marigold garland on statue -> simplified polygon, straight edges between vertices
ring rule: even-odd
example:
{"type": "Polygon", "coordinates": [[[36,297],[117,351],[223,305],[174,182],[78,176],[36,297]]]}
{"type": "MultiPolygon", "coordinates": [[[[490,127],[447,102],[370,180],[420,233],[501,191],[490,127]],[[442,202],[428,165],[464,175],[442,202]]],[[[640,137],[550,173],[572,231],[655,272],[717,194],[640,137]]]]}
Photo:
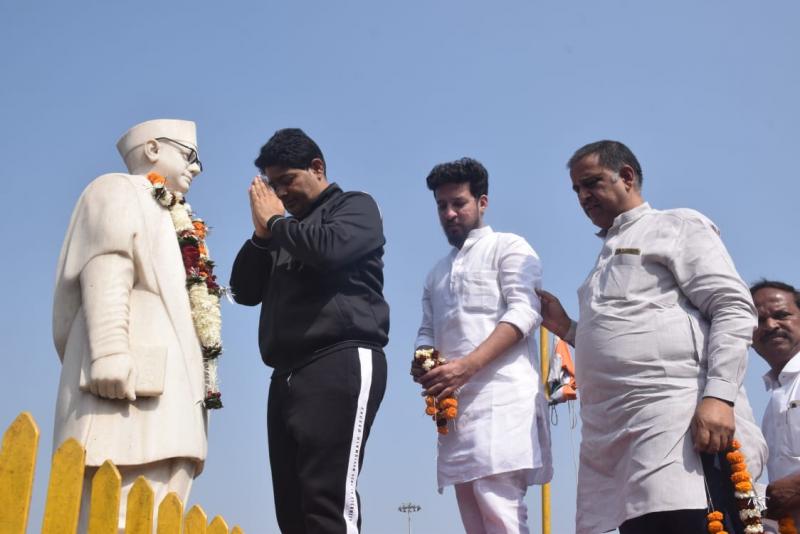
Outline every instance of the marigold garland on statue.
{"type": "MultiPolygon", "coordinates": [[[[425,397],[426,406],[425,413],[433,418],[436,424],[438,433],[445,435],[449,432],[448,425],[448,421],[456,418],[457,414],[458,400],[453,397],[444,398],[437,402],[435,397],[431,395],[425,397]]],[[[445,363],[446,359],[441,356],[438,351],[432,348],[423,348],[415,351],[415,359],[423,370],[428,371],[445,363]]]]}
{"type": "Polygon", "coordinates": [[[217,360],[222,351],[220,300],[222,289],[217,283],[213,272],[214,262],[210,259],[205,242],[207,227],[202,219],[194,216],[188,203],[180,192],[172,192],[165,187],[166,179],[157,173],[148,173],[147,178],[153,186],[153,197],[169,211],[174,225],[186,275],[186,285],[194,327],[202,349],[204,367],[205,389],[204,406],[208,409],[217,409],[222,407],[221,396],[217,382],[217,360]]]}

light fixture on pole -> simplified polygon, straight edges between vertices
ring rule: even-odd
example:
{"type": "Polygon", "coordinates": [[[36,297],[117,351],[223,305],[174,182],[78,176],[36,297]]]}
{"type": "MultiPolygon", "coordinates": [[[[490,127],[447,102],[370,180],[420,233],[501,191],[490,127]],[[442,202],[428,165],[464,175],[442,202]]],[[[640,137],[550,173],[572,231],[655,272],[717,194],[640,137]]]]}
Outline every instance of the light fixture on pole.
{"type": "Polygon", "coordinates": [[[402,504],[398,507],[398,511],[402,512],[407,514],[408,522],[408,534],[411,534],[411,514],[417,512],[421,510],[421,506],[408,502],[402,504]]]}

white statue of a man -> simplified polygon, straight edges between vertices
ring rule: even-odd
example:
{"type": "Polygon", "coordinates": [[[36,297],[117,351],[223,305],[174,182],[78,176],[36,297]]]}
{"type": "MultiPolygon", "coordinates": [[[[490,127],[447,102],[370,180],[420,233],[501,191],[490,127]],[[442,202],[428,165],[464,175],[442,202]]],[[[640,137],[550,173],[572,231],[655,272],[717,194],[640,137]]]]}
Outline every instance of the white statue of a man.
{"type": "Polygon", "coordinates": [[[86,474],[79,532],[86,532],[92,476],[106,459],[114,462],[123,477],[119,527],[123,527],[127,493],[137,477],[143,474],[156,492],[156,506],[168,492],[176,492],[185,503],[194,477],[201,472],[207,449],[207,408],[220,403],[213,381],[215,373],[208,365],[219,353],[219,289],[215,283],[204,242],[205,228],[201,220],[194,220],[182,197],[202,168],[197,155],[195,123],[181,120],[154,120],[135,125],[116,144],[130,174],[114,173],[97,177],[83,192],[72,215],[59,260],[54,301],[53,332],[56,349],[63,365],[56,406],[54,447],[73,436],[86,448],[86,474]],[[195,316],[209,311],[201,328],[195,316]],[[206,312],[196,305],[197,300],[206,298],[206,312]]]}

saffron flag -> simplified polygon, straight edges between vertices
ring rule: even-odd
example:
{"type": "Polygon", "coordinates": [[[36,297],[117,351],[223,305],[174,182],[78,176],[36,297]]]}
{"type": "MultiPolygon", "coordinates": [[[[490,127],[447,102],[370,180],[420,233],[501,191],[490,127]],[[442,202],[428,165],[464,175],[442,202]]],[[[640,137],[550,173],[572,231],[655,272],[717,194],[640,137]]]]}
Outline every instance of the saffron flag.
{"type": "Polygon", "coordinates": [[[575,377],[575,371],[568,344],[563,340],[555,335],[555,341],[550,357],[550,362],[548,380],[548,386],[550,393],[550,404],[552,405],[577,399],[577,385],[575,377]]]}

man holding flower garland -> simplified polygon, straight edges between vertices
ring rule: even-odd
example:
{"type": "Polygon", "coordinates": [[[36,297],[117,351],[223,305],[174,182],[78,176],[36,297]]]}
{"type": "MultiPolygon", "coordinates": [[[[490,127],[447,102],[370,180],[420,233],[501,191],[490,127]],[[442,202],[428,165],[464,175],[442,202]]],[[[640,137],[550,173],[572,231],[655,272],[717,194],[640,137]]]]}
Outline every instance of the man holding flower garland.
{"type": "Polygon", "coordinates": [[[238,304],[261,305],[259,344],[264,363],[274,369],[269,391],[267,422],[270,461],[277,518],[281,532],[301,534],[350,534],[361,529],[361,511],[356,486],[370,429],[386,387],[386,361],[383,349],[388,340],[389,308],[383,297],[383,249],[385,242],[380,212],[374,200],[366,193],[342,191],[337,184],[328,182],[326,164],[319,146],[299,128],[279,129],[262,148],[255,163],[262,175],[253,180],[249,192],[254,234],[241,248],[231,272],[231,289],[238,304]]]}
{"type": "Polygon", "coordinates": [[[724,487],[727,462],[717,454],[728,450],[736,433],[754,480],[759,477],[766,455],[765,442],[755,422],[742,384],[755,315],[748,289],[736,271],[714,225],[703,215],[690,209],[655,210],[641,197],[642,170],[635,156],[623,143],[601,140],[578,149],[568,163],[573,188],[586,215],[599,229],[603,245],[595,266],[579,290],[580,320],[573,323],[555,296],[541,291],[544,326],[576,347],[576,371],[581,390],[582,435],[577,502],[576,533],[593,534],[619,528],[621,534],[705,532],[708,488],[714,505],[735,522],[739,520],[730,483],[725,491],[717,491],[716,480],[724,487]]]}
{"type": "Polygon", "coordinates": [[[93,476],[106,459],[114,462],[122,477],[119,522],[120,533],[124,527],[127,497],[137,477],[143,475],[155,492],[156,507],[169,492],[175,492],[185,504],[194,478],[200,473],[207,453],[207,394],[214,389],[204,368],[205,342],[209,336],[218,356],[221,346],[219,338],[219,295],[208,292],[215,286],[207,251],[196,256],[207,261],[202,274],[194,271],[198,284],[189,282],[179,238],[204,246],[202,237],[197,237],[188,205],[181,200],[202,168],[197,156],[196,127],[191,121],[159,119],[138,124],[123,135],[116,146],[131,174],[113,173],[98,177],[84,190],[74,210],[59,259],[53,310],[53,337],[63,366],[56,405],[54,447],[72,436],[86,449],[86,466],[79,532],[86,532],[93,476]],[[206,313],[212,313],[200,328],[193,320],[194,302],[186,287],[195,288],[209,300],[206,313]],[[173,200],[168,207],[161,201],[168,197],[173,200]]]}
{"type": "Polygon", "coordinates": [[[423,294],[423,316],[416,344],[420,355],[428,346],[436,349],[447,362],[429,367],[415,354],[411,373],[422,386],[426,397],[436,403],[455,395],[458,401],[455,421],[442,417],[439,422],[453,426],[451,430],[439,433],[437,463],[439,491],[453,484],[465,532],[469,534],[528,533],[525,494],[529,485],[546,483],[552,476],[549,427],[546,417],[546,402],[539,386],[535,332],[540,322],[539,300],[533,289],[541,285],[541,266],[538,256],[524,239],[514,234],[496,232],[482,221],[488,202],[488,173],[481,163],[469,157],[435,166],[426,179],[428,187],[433,193],[442,227],[452,250],[433,267],[426,279],[423,294]]]}

